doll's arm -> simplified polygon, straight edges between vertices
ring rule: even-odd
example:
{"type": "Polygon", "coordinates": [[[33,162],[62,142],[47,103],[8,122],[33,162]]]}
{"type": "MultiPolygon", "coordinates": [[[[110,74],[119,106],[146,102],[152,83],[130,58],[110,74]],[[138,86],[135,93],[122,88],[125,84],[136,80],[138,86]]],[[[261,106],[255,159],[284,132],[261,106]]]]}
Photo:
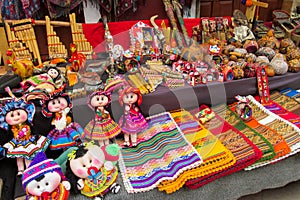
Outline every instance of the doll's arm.
{"type": "Polygon", "coordinates": [[[105,169],[108,171],[109,171],[113,170],[115,166],[114,165],[111,161],[106,161],[104,164],[105,169]]]}
{"type": "Polygon", "coordinates": [[[82,190],[84,187],[84,183],[83,179],[79,179],[77,182],[77,186],[78,190],[82,190]]]}
{"type": "Polygon", "coordinates": [[[69,191],[71,188],[70,182],[68,181],[62,181],[62,185],[66,188],[65,189],[69,191]]]}

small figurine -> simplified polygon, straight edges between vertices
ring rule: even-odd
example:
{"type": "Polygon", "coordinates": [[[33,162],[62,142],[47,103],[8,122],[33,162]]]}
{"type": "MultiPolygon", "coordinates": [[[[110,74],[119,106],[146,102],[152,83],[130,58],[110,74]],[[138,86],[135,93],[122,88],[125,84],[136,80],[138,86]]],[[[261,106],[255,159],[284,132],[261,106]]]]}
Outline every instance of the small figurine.
{"type": "Polygon", "coordinates": [[[86,137],[91,139],[93,140],[97,140],[100,146],[107,145],[109,144],[109,139],[116,137],[121,131],[121,129],[117,123],[112,119],[109,113],[106,109],[109,105],[111,101],[111,93],[106,91],[100,90],[101,91],[96,91],[92,93],[89,97],[89,101],[88,103],[90,107],[94,110],[96,114],[94,119],[89,122],[86,126],[84,130],[86,137]]]}
{"type": "Polygon", "coordinates": [[[58,68],[54,67],[50,67],[48,68],[47,68],[46,72],[38,75],[33,76],[27,79],[26,79],[20,83],[24,91],[30,92],[35,89],[45,89],[48,93],[53,92],[56,88],[61,87],[64,82],[62,79],[60,70],[58,68]]]}
{"type": "Polygon", "coordinates": [[[67,200],[69,196],[69,191],[71,188],[70,182],[66,180],[66,178],[63,174],[61,167],[52,159],[47,159],[47,158],[44,152],[39,152],[29,166],[24,172],[22,179],[22,184],[23,188],[26,193],[26,199],[31,200],[49,200],[47,199],[67,200]]]}
{"type": "Polygon", "coordinates": [[[67,148],[72,146],[76,146],[81,144],[83,139],[83,129],[78,123],[74,122],[71,116],[70,111],[72,107],[72,104],[68,94],[64,93],[63,90],[64,86],[60,88],[49,94],[49,97],[43,100],[42,114],[46,117],[53,117],[51,124],[55,126],[55,128],[49,132],[47,137],[51,140],[50,149],[55,150],[67,148]]]}
{"type": "Polygon", "coordinates": [[[66,164],[66,177],[70,180],[71,184],[71,190],[76,194],[80,193],[88,197],[96,199],[103,199],[105,194],[110,191],[116,194],[120,189],[120,185],[116,183],[118,175],[118,170],[116,166],[117,162],[119,158],[119,148],[117,144],[112,144],[100,147],[92,144],[92,143],[85,146],[81,146],[76,150],[69,154],[69,158],[66,164]]]}
{"type": "Polygon", "coordinates": [[[75,44],[70,44],[70,50],[72,54],[70,59],[71,65],[69,65],[66,69],[67,76],[69,81],[69,85],[72,86],[78,83],[78,79],[77,74],[79,71],[84,69],[85,64],[86,60],[86,56],[82,53],[79,53],[77,49],[77,45],[75,44]]]}
{"type": "Polygon", "coordinates": [[[6,157],[11,158],[16,158],[17,162],[18,170],[18,175],[22,175],[25,167],[28,167],[31,161],[35,156],[38,152],[45,151],[49,145],[49,141],[46,137],[38,135],[33,135],[31,132],[31,127],[35,112],[35,107],[33,103],[26,102],[22,99],[13,98],[13,99],[4,103],[0,108],[0,127],[13,134],[13,139],[9,142],[3,145],[6,150],[6,157]]]}
{"type": "Polygon", "coordinates": [[[249,103],[249,99],[247,97],[243,97],[238,95],[235,97],[238,101],[238,103],[235,110],[238,115],[241,119],[245,121],[249,121],[252,117],[252,109],[249,103]]]}
{"type": "Polygon", "coordinates": [[[122,129],[122,131],[124,134],[124,138],[125,140],[124,145],[128,146],[130,145],[130,141],[129,141],[131,138],[132,146],[136,146],[137,144],[137,134],[142,132],[148,128],[148,124],[144,117],[141,113],[139,107],[141,105],[142,101],[142,96],[139,89],[129,86],[123,90],[119,96],[119,102],[121,106],[124,106],[124,113],[121,117],[119,121],[119,125],[122,129]]]}

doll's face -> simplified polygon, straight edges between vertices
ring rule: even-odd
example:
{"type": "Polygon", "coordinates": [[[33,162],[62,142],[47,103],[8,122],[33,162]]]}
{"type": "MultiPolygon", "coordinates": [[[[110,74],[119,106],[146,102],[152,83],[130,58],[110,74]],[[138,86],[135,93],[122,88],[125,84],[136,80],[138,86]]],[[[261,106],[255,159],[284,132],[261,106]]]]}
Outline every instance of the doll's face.
{"type": "Polygon", "coordinates": [[[58,71],[56,69],[52,68],[50,69],[49,69],[47,73],[54,79],[55,78],[59,75],[58,71]]]}
{"type": "Polygon", "coordinates": [[[61,175],[54,171],[53,172],[49,172],[44,175],[45,176],[40,179],[34,180],[28,183],[28,184],[26,188],[29,194],[33,195],[34,196],[40,196],[44,193],[52,193],[59,185],[61,181],[61,175]]]}
{"type": "Polygon", "coordinates": [[[122,99],[124,104],[132,104],[136,102],[137,102],[138,98],[138,95],[132,92],[126,94],[122,97],[124,98],[122,99]]]}
{"type": "Polygon", "coordinates": [[[91,103],[92,107],[103,107],[107,105],[109,101],[108,97],[104,95],[96,95],[91,98],[91,103]]]}
{"type": "Polygon", "coordinates": [[[26,121],[27,121],[27,119],[28,115],[26,111],[22,109],[18,109],[13,111],[8,112],[5,118],[7,123],[10,125],[17,125],[22,123],[26,121]]]}
{"type": "Polygon", "coordinates": [[[97,147],[89,149],[89,150],[84,156],[74,159],[70,160],[70,167],[73,173],[78,177],[83,179],[88,177],[89,175],[89,169],[91,169],[93,167],[97,168],[95,169],[99,169],[102,167],[105,157],[101,148],[97,147]]]}
{"type": "Polygon", "coordinates": [[[54,99],[50,101],[49,100],[48,106],[48,110],[51,112],[60,112],[66,108],[67,106],[68,108],[68,103],[66,99],[62,97],[59,97],[54,99]]]}

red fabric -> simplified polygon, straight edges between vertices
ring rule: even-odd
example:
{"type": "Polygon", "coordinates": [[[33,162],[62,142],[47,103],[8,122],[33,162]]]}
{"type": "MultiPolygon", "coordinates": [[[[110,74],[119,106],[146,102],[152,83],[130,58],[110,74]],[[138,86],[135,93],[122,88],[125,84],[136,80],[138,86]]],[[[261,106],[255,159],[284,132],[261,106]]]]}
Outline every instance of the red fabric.
{"type": "MultiPolygon", "coordinates": [[[[114,22],[110,22],[108,23],[109,29],[113,37],[114,43],[114,44],[118,44],[122,45],[124,49],[128,49],[130,44],[130,42],[129,29],[138,22],[140,21],[152,27],[150,20],[140,20],[136,21],[130,21],[114,22]]],[[[93,47],[95,52],[104,52],[105,50],[104,33],[104,28],[103,23],[98,23],[96,24],[82,24],[84,34],[87,39],[93,47]]],[[[200,24],[200,18],[196,18],[198,19],[184,19],[185,26],[187,30],[189,37],[193,36],[192,35],[192,27],[200,24]]],[[[159,19],[155,20],[155,21],[158,26],[160,26],[162,19],[159,19]]],[[[168,20],[164,20],[166,24],[167,27],[171,26],[170,25],[168,20]]]]}

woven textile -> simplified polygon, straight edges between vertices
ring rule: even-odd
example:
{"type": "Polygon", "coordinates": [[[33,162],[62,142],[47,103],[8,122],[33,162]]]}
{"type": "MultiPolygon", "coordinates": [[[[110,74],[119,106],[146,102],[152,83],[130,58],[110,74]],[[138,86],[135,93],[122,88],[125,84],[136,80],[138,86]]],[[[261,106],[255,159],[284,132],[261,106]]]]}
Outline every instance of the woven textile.
{"type": "Polygon", "coordinates": [[[284,119],[268,110],[261,104],[257,101],[256,102],[255,98],[250,95],[246,97],[250,100],[250,104],[253,110],[253,117],[258,120],[258,122],[269,127],[274,130],[278,133],[282,135],[282,136],[290,147],[291,151],[290,153],[283,157],[287,157],[296,153],[299,152],[300,142],[300,132],[299,128],[290,122],[284,119]]]}
{"type": "Polygon", "coordinates": [[[120,169],[125,187],[128,193],[132,193],[148,191],[158,186],[158,184],[165,180],[175,180],[179,175],[185,171],[201,165],[203,161],[202,161],[201,157],[192,145],[187,141],[169,113],[166,112],[147,118],[147,121],[150,127],[145,131],[138,135],[138,145],[134,148],[123,147],[121,150],[121,157],[119,161],[120,169]]]}
{"type": "Polygon", "coordinates": [[[209,131],[202,126],[191,113],[185,110],[177,110],[170,113],[189,142],[195,147],[197,151],[203,159],[203,163],[199,166],[195,168],[189,170],[179,175],[175,180],[171,181],[164,181],[157,187],[161,191],[165,191],[168,193],[174,192],[182,187],[185,183],[188,180],[206,175],[223,170],[231,166],[236,162],[235,158],[231,152],[209,131]]]}
{"type": "Polygon", "coordinates": [[[219,114],[220,118],[221,117],[231,125],[233,126],[240,131],[254,144],[262,151],[263,155],[261,159],[256,162],[257,163],[272,159],[276,154],[275,155],[274,149],[272,145],[264,136],[257,132],[253,129],[246,125],[242,119],[225,105],[220,105],[213,108],[214,111],[219,114]]]}
{"type": "MultiPolygon", "coordinates": [[[[243,134],[225,121],[217,114],[215,118],[205,124],[205,128],[209,129],[223,144],[226,147],[232,152],[236,159],[236,163],[232,166],[224,170],[198,178],[190,180],[186,182],[186,186],[193,189],[197,188],[214,180],[221,177],[238,171],[254,163],[262,157],[262,152],[243,134]]],[[[192,113],[196,113],[197,111],[192,111],[192,113]]]]}
{"type": "MultiPolygon", "coordinates": [[[[284,93],[283,93],[277,91],[275,92],[273,92],[270,97],[272,100],[273,101],[277,103],[287,110],[291,112],[297,112],[295,111],[300,110],[300,103],[293,98],[284,93]]],[[[282,91],[284,92],[286,90],[282,91]]]]}
{"type": "Polygon", "coordinates": [[[290,122],[299,128],[300,126],[300,116],[294,113],[287,110],[277,103],[271,100],[270,100],[268,104],[266,105],[264,105],[264,107],[273,113],[277,115],[290,122]]]}
{"type": "MultiPolygon", "coordinates": [[[[290,148],[281,134],[278,133],[274,130],[270,128],[269,127],[259,123],[253,116],[248,122],[247,120],[246,125],[253,129],[257,132],[264,136],[272,145],[276,154],[274,158],[276,158],[284,156],[289,153],[290,153],[291,149],[290,148]]],[[[230,110],[234,112],[235,111],[236,103],[232,103],[234,104],[229,105],[230,110]]],[[[267,117],[269,115],[264,115],[264,117],[267,117]]]]}

